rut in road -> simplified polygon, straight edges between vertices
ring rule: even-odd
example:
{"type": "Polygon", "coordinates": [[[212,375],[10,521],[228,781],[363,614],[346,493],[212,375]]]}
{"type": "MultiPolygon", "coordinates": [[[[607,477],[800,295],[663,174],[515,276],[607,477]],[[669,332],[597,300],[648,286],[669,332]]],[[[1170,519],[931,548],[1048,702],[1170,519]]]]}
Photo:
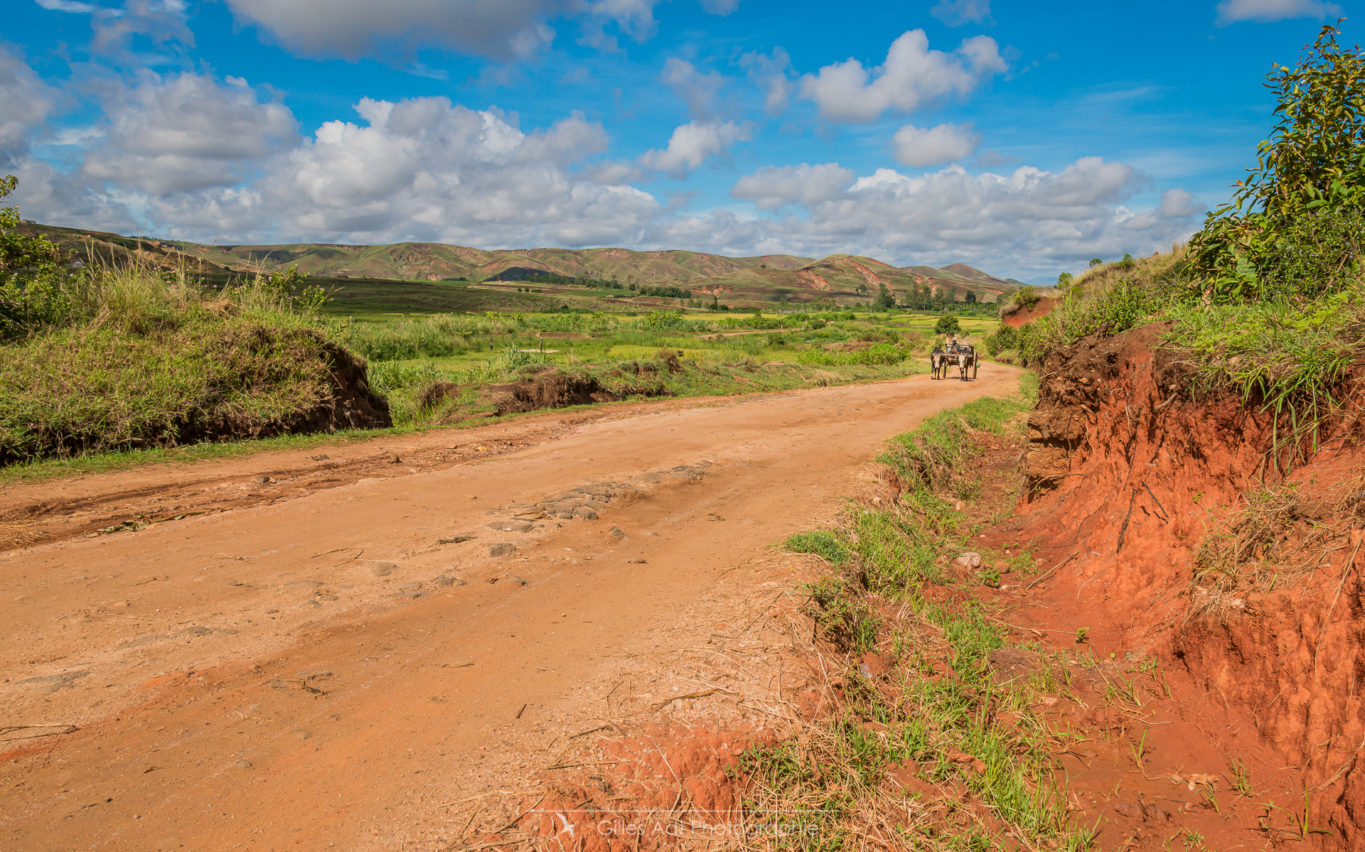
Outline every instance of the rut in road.
{"type": "MultiPolygon", "coordinates": [[[[450,804],[527,787],[572,735],[619,717],[724,683],[705,700],[761,703],[782,684],[781,636],[744,631],[798,579],[770,547],[792,533],[836,516],[845,497],[866,483],[881,442],[939,411],[981,396],[1014,393],[1018,372],[993,365],[974,383],[910,380],[677,404],[635,405],[592,419],[573,414],[389,439],[414,458],[457,441],[492,444],[548,423],[542,437],[484,459],[476,454],[370,477],[362,464],[329,483],[232,509],[221,491],[242,486],[233,476],[204,477],[202,466],[163,466],[59,485],[71,493],[118,494],[122,511],[186,480],[199,484],[176,493],[184,519],[88,538],[78,535],[0,553],[0,616],[9,627],[0,660],[4,782],[0,847],[223,847],[237,844],[362,847],[433,846],[450,833],[450,804]],[[216,512],[193,515],[195,495],[216,512]]],[[[371,452],[363,444],[213,462],[211,468],[306,469],[311,456],[371,452]]],[[[0,510],[32,500],[39,483],[0,497],[0,510]]]]}

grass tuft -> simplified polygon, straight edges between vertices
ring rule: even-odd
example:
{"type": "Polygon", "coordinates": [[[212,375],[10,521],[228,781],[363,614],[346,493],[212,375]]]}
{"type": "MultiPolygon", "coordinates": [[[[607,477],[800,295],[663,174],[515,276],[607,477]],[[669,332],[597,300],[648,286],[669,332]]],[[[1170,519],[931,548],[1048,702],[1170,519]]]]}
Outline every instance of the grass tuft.
{"type": "Polygon", "coordinates": [[[908,489],[890,510],[853,507],[842,529],[801,533],[788,540],[788,549],[822,555],[834,572],[806,587],[817,632],[847,655],[840,679],[844,699],[831,718],[805,727],[793,737],[745,753],[739,772],[749,783],[745,806],[754,819],[777,811],[801,830],[770,838],[769,848],[812,850],[848,849],[875,826],[884,844],[919,849],[992,849],[1002,842],[1001,824],[1028,848],[1088,849],[1094,832],[1070,825],[1065,794],[1055,780],[1048,748],[1054,736],[1030,708],[1040,689],[1055,688],[1049,676],[998,683],[992,672],[991,655],[1010,644],[1002,627],[980,603],[951,604],[930,588],[958,585],[945,557],[962,551],[973,528],[949,502],[975,487],[952,471],[979,452],[976,445],[987,434],[1005,434],[1028,404],[1022,400],[984,400],[930,419],[917,431],[895,439],[883,460],[897,470],[908,489]],[[895,663],[888,675],[873,677],[858,656],[874,650],[895,663]],[[902,793],[907,776],[942,795],[902,793]]]}

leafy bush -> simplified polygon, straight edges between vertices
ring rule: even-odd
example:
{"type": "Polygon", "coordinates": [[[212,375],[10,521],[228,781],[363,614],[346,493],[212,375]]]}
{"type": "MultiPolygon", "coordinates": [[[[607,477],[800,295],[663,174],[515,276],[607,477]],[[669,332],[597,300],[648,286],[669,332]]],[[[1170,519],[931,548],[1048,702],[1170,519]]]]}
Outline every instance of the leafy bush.
{"type": "Polygon", "coordinates": [[[1212,212],[1201,231],[1192,238],[1185,272],[1194,296],[1221,303],[1267,298],[1314,297],[1341,289],[1359,276],[1362,257],[1362,227],[1365,223],[1365,53],[1341,48],[1337,43],[1338,29],[1326,26],[1295,68],[1277,66],[1268,77],[1268,87],[1277,93],[1276,124],[1269,139],[1259,145],[1257,164],[1238,188],[1232,201],[1212,212]]]}
{"type": "MultiPolygon", "coordinates": [[[[20,338],[39,328],[67,323],[78,301],[72,291],[72,275],[61,265],[62,257],[57,247],[44,238],[26,236],[15,231],[21,219],[17,207],[0,208],[0,342],[20,338]]],[[[0,180],[0,199],[7,197],[17,187],[17,179],[11,175],[0,180]]]]}
{"type": "Polygon", "coordinates": [[[1002,323],[997,330],[987,335],[982,341],[988,355],[995,356],[1002,352],[1018,348],[1020,335],[1018,331],[1012,326],[1002,323]]]}
{"type": "Polygon", "coordinates": [[[1036,288],[1031,285],[1025,285],[1015,292],[1013,298],[1013,302],[1019,305],[1026,310],[1030,309],[1037,304],[1040,298],[1036,288]]]}
{"type": "Polygon", "coordinates": [[[949,314],[943,314],[937,321],[934,328],[934,333],[942,335],[956,335],[961,333],[961,326],[960,322],[956,316],[949,314]]]}

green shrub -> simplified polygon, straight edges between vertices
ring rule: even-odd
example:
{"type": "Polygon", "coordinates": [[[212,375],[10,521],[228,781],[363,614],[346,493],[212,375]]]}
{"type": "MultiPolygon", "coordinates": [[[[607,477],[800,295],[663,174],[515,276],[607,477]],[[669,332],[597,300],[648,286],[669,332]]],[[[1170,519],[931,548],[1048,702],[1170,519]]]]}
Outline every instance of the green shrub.
{"type": "MultiPolygon", "coordinates": [[[[316,312],[327,297],[319,288],[305,286],[295,270],[278,273],[211,291],[182,276],[147,267],[69,269],[50,243],[16,233],[17,210],[0,210],[0,461],[0,465],[32,459],[329,428],[335,369],[351,370],[351,356],[334,343],[316,312]]],[[[0,198],[15,187],[13,178],[0,181],[0,198]]]]}
{"type": "Polygon", "coordinates": [[[961,333],[961,326],[960,322],[956,316],[951,314],[943,314],[937,321],[934,328],[934,333],[938,335],[956,335],[961,333]]]}
{"type": "Polygon", "coordinates": [[[1018,348],[1020,336],[1018,331],[1010,325],[1002,323],[995,331],[987,335],[983,340],[983,345],[989,355],[995,356],[1005,351],[1018,348]]]}
{"type": "Polygon", "coordinates": [[[1337,28],[1326,26],[1295,68],[1276,66],[1266,84],[1277,94],[1276,123],[1270,138],[1259,145],[1257,164],[1238,188],[1232,201],[1209,214],[1203,229],[1193,237],[1184,270],[1193,297],[1221,303],[1268,298],[1314,297],[1341,289],[1359,276],[1362,256],[1361,228],[1365,221],[1365,52],[1340,48],[1337,28]]]}

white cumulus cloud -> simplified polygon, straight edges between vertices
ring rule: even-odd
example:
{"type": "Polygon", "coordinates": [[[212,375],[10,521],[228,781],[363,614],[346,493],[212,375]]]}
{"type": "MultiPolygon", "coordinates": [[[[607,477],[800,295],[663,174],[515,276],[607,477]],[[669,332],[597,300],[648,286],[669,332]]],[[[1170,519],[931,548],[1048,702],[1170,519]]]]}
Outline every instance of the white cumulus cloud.
{"type": "Polygon", "coordinates": [[[1341,7],[1336,4],[1319,0],[1222,0],[1217,7],[1217,19],[1219,26],[1241,21],[1269,22],[1306,17],[1320,19],[1337,16],[1342,13],[1341,7]]]}
{"type": "Polygon", "coordinates": [[[791,75],[791,58],[783,48],[775,48],[771,55],[755,52],[747,53],[741,56],[740,63],[747,71],[750,79],[765,92],[765,109],[770,114],[776,114],[785,109],[795,89],[795,84],[791,75]]]}
{"type": "Polygon", "coordinates": [[[14,160],[27,151],[32,137],[52,112],[59,94],[40,79],[22,58],[0,46],[0,165],[14,160]]]}
{"type": "MultiPolygon", "coordinates": [[[[497,110],[471,110],[441,98],[420,98],[397,102],[364,99],[356,106],[361,122],[329,121],[299,147],[277,158],[265,175],[246,189],[205,194],[220,206],[213,215],[190,220],[196,228],[211,229],[218,217],[239,218],[253,212],[261,221],[278,222],[280,237],[362,242],[423,239],[486,247],[630,243],[659,207],[653,197],[630,186],[602,184],[572,173],[565,167],[602,150],[608,141],[602,127],[573,114],[544,130],[525,133],[497,110]]],[[[184,221],[179,210],[162,209],[167,221],[184,221]]]]}
{"type": "Polygon", "coordinates": [[[653,149],[640,156],[640,163],[647,168],[680,177],[701,165],[708,157],[726,153],[732,143],[750,138],[751,132],[748,127],[731,122],[693,122],[676,127],[672,134],[666,149],[653,149]]]}
{"type": "Polygon", "coordinates": [[[928,128],[921,128],[911,125],[901,127],[893,136],[892,144],[894,156],[902,164],[913,167],[924,167],[958,161],[972,155],[980,145],[981,137],[968,126],[949,124],[943,124],[928,128]]]}
{"type": "Polygon", "coordinates": [[[889,110],[910,113],[925,103],[949,95],[964,96],[991,75],[1006,70],[1006,65],[994,40],[986,36],[976,36],[966,40],[952,53],[930,50],[925,32],[917,29],[904,33],[892,43],[884,64],[870,72],[855,58],[823,67],[815,75],[807,74],[801,78],[801,94],[817,104],[822,116],[832,121],[849,122],[871,122],[889,110]]]}
{"type": "Polygon", "coordinates": [[[1202,211],[1201,207],[1194,196],[1189,192],[1183,189],[1172,189],[1164,192],[1158,209],[1161,217],[1177,219],[1192,216],[1202,211]]]}
{"type": "Polygon", "coordinates": [[[223,85],[208,77],[186,73],[165,78],[149,72],[138,83],[115,94],[105,108],[109,123],[104,142],[89,152],[82,167],[85,174],[94,179],[157,195],[236,183],[269,153],[294,141],[297,125],[291,112],[280,103],[261,103],[250,88],[239,83],[223,85]]]}
{"type": "Polygon", "coordinates": [[[738,6],[739,0],[701,0],[701,4],[704,10],[711,14],[725,16],[734,12],[738,6]]]}
{"type": "Polygon", "coordinates": [[[725,81],[724,77],[718,73],[700,71],[691,62],[675,57],[671,57],[666,60],[661,79],[677,96],[687,104],[693,119],[706,119],[712,115],[716,98],[725,81]]]}
{"type": "Polygon", "coordinates": [[[550,42],[554,36],[544,19],[560,6],[552,0],[366,0],[226,0],[237,18],[258,24],[286,46],[313,55],[337,55],[352,58],[377,52],[387,44],[397,43],[411,47],[437,46],[474,54],[502,58],[531,56],[550,42]]]}
{"type": "Polygon", "coordinates": [[[947,26],[954,27],[969,23],[984,22],[990,18],[990,7],[989,0],[940,0],[937,4],[930,9],[930,14],[944,22],[947,26]]]}
{"type": "Polygon", "coordinates": [[[1061,270],[1081,268],[1089,257],[1151,253],[1193,233],[1198,206],[1184,189],[1168,190],[1156,208],[1134,211],[1124,205],[1146,182],[1128,165],[1092,157],[1080,159],[1058,172],[1023,166],[1008,173],[971,174],[956,164],[931,173],[911,176],[886,168],[847,183],[851,173],[834,164],[762,169],[739,180],[731,194],[764,210],[788,209],[782,219],[738,214],[733,209],[657,220],[646,233],[648,244],[745,254],[788,253],[817,257],[839,252],[869,255],[900,266],[964,262],[991,272],[1040,281],[1052,280],[1061,270]]]}
{"type": "Polygon", "coordinates": [[[731,190],[731,196],[737,199],[752,201],[759,209],[776,210],[793,203],[810,206],[836,198],[845,194],[855,178],[854,172],[835,163],[812,165],[808,164],[780,167],[766,167],[740,178],[731,190]]]}
{"type": "Polygon", "coordinates": [[[83,14],[92,14],[98,9],[91,4],[74,0],[36,0],[38,6],[47,10],[83,14]]]}

